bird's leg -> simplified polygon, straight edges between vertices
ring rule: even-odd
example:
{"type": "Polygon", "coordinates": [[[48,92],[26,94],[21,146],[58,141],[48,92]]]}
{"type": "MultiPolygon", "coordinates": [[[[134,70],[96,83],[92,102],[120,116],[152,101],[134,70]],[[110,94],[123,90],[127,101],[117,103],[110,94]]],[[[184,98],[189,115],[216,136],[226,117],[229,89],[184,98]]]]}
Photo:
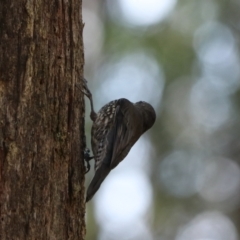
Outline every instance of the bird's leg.
{"type": "Polygon", "coordinates": [[[83,86],[84,90],[83,93],[89,98],[90,102],[91,110],[90,117],[92,121],[95,121],[97,117],[97,115],[95,111],[94,110],[93,104],[92,95],[87,85],[87,81],[84,77],[83,80],[83,86]]]}
{"type": "Polygon", "coordinates": [[[87,147],[84,152],[84,160],[86,161],[87,165],[87,169],[85,173],[85,174],[89,172],[90,168],[91,168],[90,165],[89,161],[95,157],[93,156],[90,157],[90,151],[87,147]]]}
{"type": "MultiPolygon", "coordinates": [[[[93,104],[92,95],[87,85],[87,81],[84,77],[83,79],[82,77],[83,87],[78,87],[80,86],[76,84],[77,87],[88,97],[90,101],[91,109],[90,117],[93,122],[96,120],[97,116],[96,112],[94,110],[93,104]]],[[[84,153],[84,160],[86,161],[87,165],[86,167],[87,169],[85,173],[89,172],[91,166],[90,165],[89,161],[94,158],[94,156],[90,156],[90,150],[87,148],[85,148],[84,153]]]]}

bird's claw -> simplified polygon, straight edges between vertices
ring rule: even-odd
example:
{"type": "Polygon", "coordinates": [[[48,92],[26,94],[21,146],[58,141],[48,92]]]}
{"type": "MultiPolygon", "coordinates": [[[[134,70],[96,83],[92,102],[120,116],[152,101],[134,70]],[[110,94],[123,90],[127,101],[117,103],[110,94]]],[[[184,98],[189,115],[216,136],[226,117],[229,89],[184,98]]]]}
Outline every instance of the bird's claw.
{"type": "Polygon", "coordinates": [[[75,85],[81,90],[83,94],[89,98],[90,102],[91,110],[90,117],[92,121],[95,121],[97,117],[97,115],[94,110],[93,103],[92,94],[87,85],[87,80],[84,78],[82,78],[82,87],[78,86],[80,85],[78,84],[75,85]]]}
{"type": "Polygon", "coordinates": [[[83,88],[81,90],[90,100],[92,97],[92,95],[87,85],[87,81],[84,77],[82,80],[83,84],[83,88]]]}
{"type": "Polygon", "coordinates": [[[87,164],[85,174],[89,172],[91,167],[89,162],[91,162],[89,161],[95,157],[91,156],[90,155],[90,151],[87,147],[84,151],[84,159],[87,164]]]}

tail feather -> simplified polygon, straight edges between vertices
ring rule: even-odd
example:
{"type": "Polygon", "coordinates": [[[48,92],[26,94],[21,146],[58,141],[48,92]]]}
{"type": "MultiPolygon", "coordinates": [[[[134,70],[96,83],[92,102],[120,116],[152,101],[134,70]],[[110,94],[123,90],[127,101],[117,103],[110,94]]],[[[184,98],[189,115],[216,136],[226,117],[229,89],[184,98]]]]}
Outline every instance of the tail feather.
{"type": "Polygon", "coordinates": [[[102,165],[96,172],[87,190],[86,202],[87,202],[92,199],[92,198],[97,191],[100,187],[103,181],[109,173],[111,169],[105,164],[102,164],[102,165]]]}

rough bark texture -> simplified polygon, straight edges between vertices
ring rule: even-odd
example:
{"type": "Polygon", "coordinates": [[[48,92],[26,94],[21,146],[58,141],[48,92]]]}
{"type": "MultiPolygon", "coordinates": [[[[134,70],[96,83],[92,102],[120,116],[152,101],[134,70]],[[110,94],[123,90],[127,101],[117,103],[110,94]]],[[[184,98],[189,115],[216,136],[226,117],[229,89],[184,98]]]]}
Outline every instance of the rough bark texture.
{"type": "Polygon", "coordinates": [[[50,1],[44,0],[0,0],[0,7],[0,239],[45,239],[84,239],[85,233],[84,172],[83,158],[84,138],[84,100],[82,92],[74,86],[80,82],[83,74],[83,56],[81,10],[81,1],[77,0],[50,1]]]}

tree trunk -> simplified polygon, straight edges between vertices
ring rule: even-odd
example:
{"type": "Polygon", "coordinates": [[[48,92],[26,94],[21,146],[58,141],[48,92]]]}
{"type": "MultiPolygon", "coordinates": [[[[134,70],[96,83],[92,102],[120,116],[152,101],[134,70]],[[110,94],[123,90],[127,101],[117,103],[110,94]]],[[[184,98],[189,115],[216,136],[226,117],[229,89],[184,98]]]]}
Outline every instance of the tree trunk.
{"type": "Polygon", "coordinates": [[[83,160],[83,150],[85,146],[84,129],[84,94],[76,88],[75,84],[80,82],[83,74],[83,54],[82,35],[83,25],[81,21],[81,1],[77,0],[54,1],[40,0],[0,0],[0,7],[0,239],[37,239],[84,239],[85,233],[84,167],[83,160]]]}

